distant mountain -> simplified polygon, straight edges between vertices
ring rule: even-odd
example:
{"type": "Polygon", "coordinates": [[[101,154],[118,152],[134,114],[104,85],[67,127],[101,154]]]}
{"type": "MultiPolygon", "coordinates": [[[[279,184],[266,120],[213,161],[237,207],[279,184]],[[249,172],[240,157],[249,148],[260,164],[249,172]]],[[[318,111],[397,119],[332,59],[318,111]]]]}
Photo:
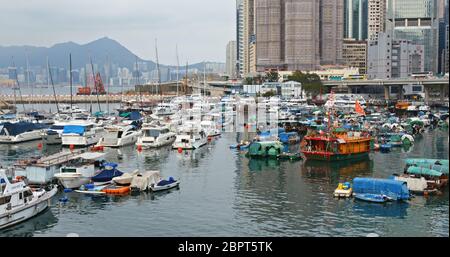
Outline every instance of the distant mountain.
{"type": "MultiPolygon", "coordinates": [[[[56,44],[51,47],[21,46],[12,46],[4,47],[0,46],[0,68],[5,68],[12,65],[11,57],[14,57],[15,67],[26,67],[26,57],[27,53],[30,67],[37,66],[46,67],[46,60],[48,55],[51,66],[64,67],[68,67],[69,57],[70,52],[72,55],[72,65],[74,69],[79,69],[89,63],[89,56],[91,56],[93,63],[98,64],[100,68],[107,63],[109,57],[109,63],[118,65],[120,67],[126,67],[132,70],[136,61],[136,57],[133,53],[116,41],[107,37],[104,37],[86,44],[81,45],[73,42],[60,43],[56,44]]],[[[149,70],[156,69],[156,63],[149,60],[144,60],[138,57],[138,62],[146,62],[149,70]]],[[[189,69],[194,69],[203,70],[204,64],[202,61],[201,63],[189,64],[189,69]]],[[[167,67],[171,69],[176,69],[176,66],[161,65],[160,68],[167,67]]],[[[210,62],[206,62],[208,65],[222,64],[224,63],[210,62]]],[[[184,69],[184,63],[180,69],[184,69]]]]}
{"type": "MultiPolygon", "coordinates": [[[[11,55],[14,59],[15,65],[19,67],[26,67],[26,55],[28,53],[29,65],[46,67],[46,59],[48,55],[51,66],[67,67],[69,60],[68,54],[72,53],[72,64],[74,69],[79,69],[89,62],[89,56],[91,56],[93,62],[102,66],[107,63],[108,57],[110,63],[114,63],[122,67],[127,67],[131,70],[136,61],[136,57],[133,53],[116,41],[107,37],[104,37],[83,45],[72,42],[60,43],[49,48],[45,47],[25,46],[16,46],[4,47],[0,46],[0,67],[6,67],[11,66],[11,55]]],[[[154,62],[150,61],[146,61],[150,70],[157,65],[154,62]]],[[[139,56],[137,61],[144,61],[139,56]]]]}

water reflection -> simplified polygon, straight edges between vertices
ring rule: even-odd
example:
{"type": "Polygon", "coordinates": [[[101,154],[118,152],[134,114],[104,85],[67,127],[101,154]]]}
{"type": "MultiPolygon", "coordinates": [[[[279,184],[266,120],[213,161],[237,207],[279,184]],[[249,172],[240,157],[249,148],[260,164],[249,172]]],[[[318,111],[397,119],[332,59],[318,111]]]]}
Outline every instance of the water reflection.
{"type": "Polygon", "coordinates": [[[11,237],[31,237],[35,235],[35,233],[39,233],[49,229],[57,224],[58,220],[50,209],[55,207],[51,206],[38,215],[26,221],[5,229],[1,230],[0,236],[11,237]]]}
{"type": "Polygon", "coordinates": [[[372,203],[354,200],[353,207],[354,214],[369,217],[378,217],[376,216],[385,217],[390,217],[401,218],[407,216],[407,210],[409,206],[409,202],[390,202],[382,204],[372,203]]]}

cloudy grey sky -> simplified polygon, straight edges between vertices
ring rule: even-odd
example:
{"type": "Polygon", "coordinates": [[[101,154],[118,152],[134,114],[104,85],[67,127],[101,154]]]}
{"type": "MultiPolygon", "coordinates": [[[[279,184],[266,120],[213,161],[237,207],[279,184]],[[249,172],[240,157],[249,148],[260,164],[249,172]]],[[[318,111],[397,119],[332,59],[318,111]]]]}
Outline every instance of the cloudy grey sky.
{"type": "Polygon", "coordinates": [[[235,0],[0,0],[0,25],[1,31],[0,46],[20,45],[51,46],[56,43],[71,41],[83,44],[105,36],[116,40],[140,57],[146,59],[155,59],[155,37],[158,41],[158,49],[160,62],[166,64],[176,64],[176,54],[175,49],[177,43],[181,63],[187,61],[191,63],[200,62],[204,60],[217,61],[225,61],[225,52],[227,41],[235,39],[235,0]]]}

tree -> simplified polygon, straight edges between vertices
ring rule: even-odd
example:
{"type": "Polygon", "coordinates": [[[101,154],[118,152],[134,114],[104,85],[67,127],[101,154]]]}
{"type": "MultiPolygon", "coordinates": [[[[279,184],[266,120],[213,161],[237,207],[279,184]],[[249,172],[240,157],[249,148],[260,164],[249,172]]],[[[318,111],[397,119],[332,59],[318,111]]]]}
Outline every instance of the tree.
{"type": "Polygon", "coordinates": [[[272,89],[271,91],[268,91],[261,95],[264,97],[270,97],[275,96],[275,93],[272,89]]]}
{"type": "Polygon", "coordinates": [[[317,74],[311,73],[303,73],[300,71],[294,71],[292,75],[288,76],[288,80],[293,81],[300,82],[304,91],[311,94],[311,95],[316,96],[322,92],[324,92],[326,88],[324,87],[320,78],[317,74]]]}
{"type": "Polygon", "coordinates": [[[268,82],[278,82],[278,72],[276,71],[271,71],[266,73],[266,77],[268,82]]]}

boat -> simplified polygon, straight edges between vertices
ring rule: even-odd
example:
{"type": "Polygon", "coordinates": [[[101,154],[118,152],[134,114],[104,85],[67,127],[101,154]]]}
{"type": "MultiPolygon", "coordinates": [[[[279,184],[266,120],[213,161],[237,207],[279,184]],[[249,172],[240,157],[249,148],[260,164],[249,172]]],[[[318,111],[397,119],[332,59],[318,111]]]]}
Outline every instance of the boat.
{"type": "Polygon", "coordinates": [[[159,103],[152,111],[154,115],[161,116],[167,116],[175,114],[178,109],[178,105],[170,103],[159,103]]]}
{"type": "Polygon", "coordinates": [[[297,132],[282,132],[280,133],[279,134],[279,138],[282,143],[287,144],[294,144],[300,141],[300,138],[297,132]]]}
{"type": "Polygon", "coordinates": [[[103,136],[105,132],[104,128],[99,126],[93,122],[85,121],[74,121],[70,123],[72,124],[65,125],[63,130],[62,137],[62,146],[73,146],[84,147],[96,144],[103,136]]]}
{"type": "Polygon", "coordinates": [[[315,132],[310,133],[304,137],[301,143],[300,151],[303,155],[305,159],[310,159],[328,161],[337,161],[358,158],[364,158],[369,156],[371,137],[367,132],[349,132],[343,129],[339,129],[334,129],[329,132],[318,133],[314,131],[315,132]]]}
{"type": "Polygon", "coordinates": [[[172,177],[169,177],[167,180],[161,179],[156,183],[152,183],[149,188],[154,192],[166,190],[179,186],[180,182],[180,180],[176,180],[172,177]]]}
{"type": "Polygon", "coordinates": [[[204,130],[200,126],[193,123],[185,124],[181,127],[179,129],[174,142],[172,145],[172,148],[177,149],[197,149],[202,146],[207,144],[207,136],[204,130]]]}
{"type": "Polygon", "coordinates": [[[46,130],[42,133],[42,138],[43,144],[50,145],[58,145],[62,144],[62,133],[64,129],[64,125],[67,123],[60,122],[56,122],[53,124],[46,130]]]}
{"type": "Polygon", "coordinates": [[[101,190],[101,191],[107,194],[121,195],[126,194],[130,192],[130,186],[123,186],[113,185],[109,185],[105,187],[101,190]]]}
{"type": "Polygon", "coordinates": [[[337,188],[335,189],[334,194],[335,197],[347,197],[347,198],[352,196],[353,191],[350,183],[348,182],[344,182],[346,183],[339,183],[337,188]]]}
{"type": "Polygon", "coordinates": [[[0,144],[13,144],[31,141],[37,140],[41,140],[41,134],[48,126],[47,124],[35,123],[27,121],[20,121],[18,122],[6,122],[0,124],[0,144]]]}
{"type": "Polygon", "coordinates": [[[143,148],[155,148],[160,147],[171,144],[175,141],[176,137],[175,133],[170,131],[168,127],[164,126],[156,126],[148,124],[144,124],[142,128],[142,134],[138,139],[136,145],[143,148]]]}
{"type": "Polygon", "coordinates": [[[97,185],[110,183],[114,177],[118,177],[123,175],[123,172],[119,171],[117,168],[118,164],[114,163],[104,163],[103,165],[103,169],[101,170],[95,175],[91,178],[91,181],[96,183],[95,184],[97,185]]]}
{"type": "Polygon", "coordinates": [[[55,174],[54,177],[58,179],[59,183],[65,188],[73,189],[81,186],[90,182],[93,175],[95,175],[97,170],[102,167],[102,163],[101,159],[106,155],[104,153],[92,152],[87,152],[79,155],[72,159],[66,164],[60,168],[60,173],[55,174]]]}
{"type": "Polygon", "coordinates": [[[119,176],[112,178],[112,182],[113,182],[118,185],[122,185],[122,186],[131,184],[131,182],[133,178],[133,176],[137,174],[138,171],[137,170],[132,173],[124,173],[120,176],[119,176]]]}
{"type": "Polygon", "coordinates": [[[24,221],[37,215],[47,209],[51,199],[57,192],[57,186],[53,186],[50,190],[43,189],[34,190],[27,186],[24,181],[19,181],[15,183],[10,183],[4,171],[5,170],[0,170],[0,229],[3,229],[24,221]]]}
{"type": "Polygon", "coordinates": [[[379,197],[375,197],[371,196],[372,195],[385,196],[389,199],[396,201],[402,201],[410,199],[410,193],[406,182],[391,179],[371,178],[364,178],[358,177],[353,179],[353,194],[356,198],[359,194],[361,199],[366,198],[370,198],[379,199],[379,197]],[[365,195],[369,193],[370,195],[365,195]]]}
{"type": "Polygon", "coordinates": [[[385,195],[379,194],[363,193],[361,194],[357,193],[353,194],[353,195],[355,198],[356,199],[369,202],[380,203],[384,203],[391,200],[387,196],[385,195]]]}
{"type": "Polygon", "coordinates": [[[106,126],[105,129],[106,133],[104,135],[97,144],[98,146],[111,147],[120,147],[128,145],[135,144],[142,133],[136,129],[136,127],[132,125],[112,125],[110,126],[106,126]]]}
{"type": "Polygon", "coordinates": [[[212,120],[204,120],[200,122],[200,125],[202,128],[206,133],[207,137],[215,137],[221,135],[221,132],[217,125],[217,123],[212,120]]]}
{"type": "Polygon", "coordinates": [[[277,141],[267,141],[261,142],[255,141],[250,144],[248,151],[246,155],[251,158],[268,157],[276,158],[282,153],[283,145],[281,142],[277,141]]]}
{"type": "Polygon", "coordinates": [[[83,185],[78,189],[74,190],[74,192],[86,194],[106,194],[106,192],[102,191],[107,185],[101,185],[97,186],[94,184],[85,184],[87,185],[83,185]]]}

